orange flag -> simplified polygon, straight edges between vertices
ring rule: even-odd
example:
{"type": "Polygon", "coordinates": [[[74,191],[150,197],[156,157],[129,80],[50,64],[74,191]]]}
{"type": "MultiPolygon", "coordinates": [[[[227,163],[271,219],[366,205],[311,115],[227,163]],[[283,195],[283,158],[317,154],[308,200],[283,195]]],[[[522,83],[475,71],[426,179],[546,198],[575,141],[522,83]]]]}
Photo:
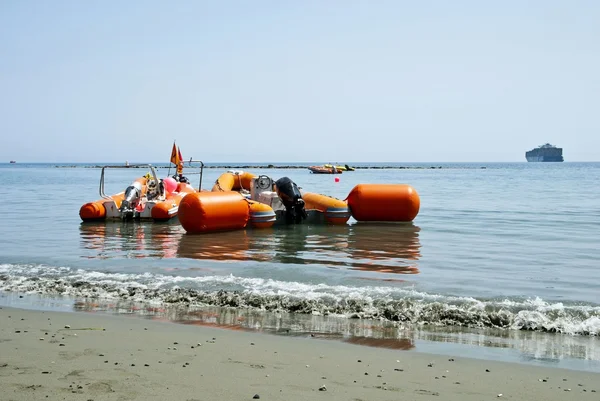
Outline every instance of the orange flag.
{"type": "Polygon", "coordinates": [[[179,153],[176,145],[175,142],[174,142],[171,155],[170,162],[174,164],[176,165],[174,166],[179,166],[179,162],[181,161],[180,157],[180,153],[179,153]]]}
{"type": "Polygon", "coordinates": [[[178,159],[177,170],[177,174],[182,174],[183,170],[184,161],[179,147],[178,148],[178,159]]]}

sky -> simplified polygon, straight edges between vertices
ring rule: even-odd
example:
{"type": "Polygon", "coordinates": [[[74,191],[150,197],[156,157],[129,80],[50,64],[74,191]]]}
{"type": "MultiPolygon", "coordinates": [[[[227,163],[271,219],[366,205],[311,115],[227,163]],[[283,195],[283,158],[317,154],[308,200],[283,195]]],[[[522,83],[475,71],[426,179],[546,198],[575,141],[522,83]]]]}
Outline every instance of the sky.
{"type": "Polygon", "coordinates": [[[525,162],[525,151],[548,142],[563,148],[565,161],[600,161],[600,1],[478,1],[328,0],[184,1],[132,0],[126,1],[4,0],[0,2],[0,161],[37,162],[168,162],[174,139],[184,155],[209,162],[525,162]]]}

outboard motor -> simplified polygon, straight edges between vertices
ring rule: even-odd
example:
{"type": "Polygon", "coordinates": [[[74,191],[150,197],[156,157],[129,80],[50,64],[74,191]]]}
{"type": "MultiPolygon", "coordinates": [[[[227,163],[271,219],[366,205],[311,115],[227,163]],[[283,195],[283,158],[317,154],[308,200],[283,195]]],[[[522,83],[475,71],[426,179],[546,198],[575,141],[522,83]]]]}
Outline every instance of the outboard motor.
{"type": "Polygon", "coordinates": [[[123,220],[131,220],[134,216],[135,209],[140,199],[142,192],[142,185],[136,181],[125,190],[124,200],[122,202],[119,211],[123,220]]]}
{"type": "Polygon", "coordinates": [[[305,210],[305,203],[297,186],[292,180],[287,177],[282,177],[275,182],[276,189],[277,193],[286,209],[286,220],[287,224],[299,224],[302,220],[307,218],[307,214],[305,210]]]}

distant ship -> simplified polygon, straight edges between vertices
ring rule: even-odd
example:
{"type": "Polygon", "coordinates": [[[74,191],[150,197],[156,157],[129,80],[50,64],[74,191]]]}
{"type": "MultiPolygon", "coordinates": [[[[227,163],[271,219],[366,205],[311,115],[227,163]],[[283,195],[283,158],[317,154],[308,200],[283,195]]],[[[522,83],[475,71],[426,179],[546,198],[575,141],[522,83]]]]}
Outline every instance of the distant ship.
{"type": "Polygon", "coordinates": [[[16,163],[16,161],[12,160],[9,162],[12,164],[16,163]]]}
{"type": "Polygon", "coordinates": [[[555,146],[547,143],[536,148],[526,152],[526,158],[528,162],[563,162],[562,148],[558,148],[555,146]]]}

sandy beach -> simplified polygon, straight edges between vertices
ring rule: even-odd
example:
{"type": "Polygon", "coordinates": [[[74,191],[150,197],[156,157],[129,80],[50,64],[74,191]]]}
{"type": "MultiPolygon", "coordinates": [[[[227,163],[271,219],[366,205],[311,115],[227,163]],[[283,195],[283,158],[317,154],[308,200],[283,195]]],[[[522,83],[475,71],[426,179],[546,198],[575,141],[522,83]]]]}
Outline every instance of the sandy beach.
{"type": "Polygon", "coordinates": [[[599,374],[488,361],[464,359],[399,350],[382,349],[313,338],[294,338],[99,314],[34,311],[2,307],[0,311],[0,380],[3,400],[216,400],[295,400],[318,399],[341,400],[476,400],[495,399],[532,400],[597,400],[600,395],[599,374]]]}

